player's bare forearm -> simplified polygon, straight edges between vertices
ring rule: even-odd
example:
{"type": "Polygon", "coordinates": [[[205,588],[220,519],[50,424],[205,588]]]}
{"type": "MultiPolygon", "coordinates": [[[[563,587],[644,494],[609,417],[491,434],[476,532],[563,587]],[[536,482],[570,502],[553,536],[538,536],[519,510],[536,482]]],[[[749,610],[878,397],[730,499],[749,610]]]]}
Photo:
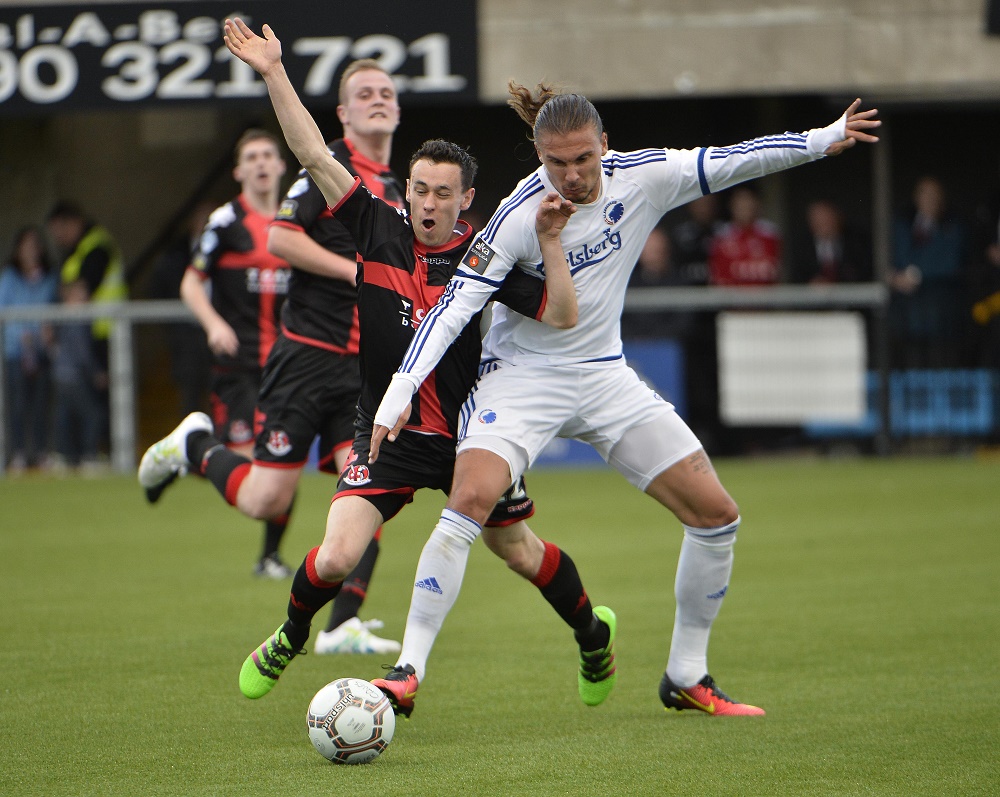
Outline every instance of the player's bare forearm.
{"type": "Polygon", "coordinates": [[[540,320],[549,325],[559,329],[569,329],[576,325],[579,312],[575,288],[559,238],[542,240],[540,237],[539,241],[543,258],[547,296],[546,305],[540,320]]]}
{"type": "Polygon", "coordinates": [[[322,134],[311,115],[302,103],[288,77],[281,60],[281,43],[267,24],[262,27],[263,38],[253,33],[240,18],[225,21],[225,42],[230,51],[261,74],[267,86],[274,110],[288,146],[299,162],[309,173],[330,205],[336,205],[354,185],[354,177],[332,157],[327,148],[322,134]]]}
{"type": "Polygon", "coordinates": [[[559,329],[573,328],[578,320],[578,306],[575,288],[562,247],[561,233],[569,219],[577,210],[575,205],[551,191],[541,203],[536,215],[536,232],[543,259],[547,297],[546,306],[540,321],[559,329]]]}
{"type": "Polygon", "coordinates": [[[217,355],[224,354],[235,355],[238,350],[238,339],[235,332],[229,324],[215,309],[199,275],[190,269],[183,276],[180,288],[180,296],[204,330],[211,351],[217,355]]]}
{"type": "Polygon", "coordinates": [[[270,227],[268,238],[268,251],[288,262],[297,269],[321,276],[346,281],[353,287],[357,279],[357,262],[332,252],[321,245],[303,231],[278,225],[270,227]]]}

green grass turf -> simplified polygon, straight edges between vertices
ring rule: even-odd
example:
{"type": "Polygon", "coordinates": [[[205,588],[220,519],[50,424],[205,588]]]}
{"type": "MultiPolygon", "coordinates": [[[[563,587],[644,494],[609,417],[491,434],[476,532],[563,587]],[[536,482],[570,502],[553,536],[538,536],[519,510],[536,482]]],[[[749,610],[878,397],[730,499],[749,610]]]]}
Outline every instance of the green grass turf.
{"type": "MultiPolygon", "coordinates": [[[[306,739],[304,712],[314,691],[337,676],[377,677],[386,657],[299,657],[269,696],[253,703],[240,696],[236,679],[243,659],[283,619],[288,585],[250,578],[260,539],[259,526],[226,507],[207,483],[189,477],[171,488],[157,507],[146,506],[133,479],[0,481],[0,611],[4,643],[0,730],[0,795],[587,795],[924,795],[1000,793],[1000,641],[1000,524],[997,511],[1000,462],[962,459],[875,461],[721,461],[718,469],[744,514],[731,590],[712,636],[710,670],[729,694],[767,708],[766,719],[722,719],[664,712],[656,695],[673,616],[672,581],[680,539],[678,523],[616,475],[601,471],[539,472],[528,479],[539,508],[532,526],[572,554],[596,603],[609,603],[619,615],[619,685],[603,707],[585,708],[575,694],[576,651],[568,632],[532,587],[511,574],[477,542],[459,601],[441,634],[412,721],[401,723],[387,753],[367,767],[336,767],[318,756],[306,739]]],[[[383,553],[363,616],[386,620],[385,634],[401,638],[417,554],[443,503],[439,494],[425,493],[384,531],[383,553]]],[[[310,474],[303,482],[284,553],[293,565],[321,538],[332,479],[310,474]]]]}

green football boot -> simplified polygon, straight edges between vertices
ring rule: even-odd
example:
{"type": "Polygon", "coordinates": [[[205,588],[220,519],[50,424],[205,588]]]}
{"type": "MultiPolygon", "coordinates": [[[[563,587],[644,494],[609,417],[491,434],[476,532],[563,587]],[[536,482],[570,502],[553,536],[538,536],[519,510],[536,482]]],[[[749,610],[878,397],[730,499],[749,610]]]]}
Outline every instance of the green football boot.
{"type": "Polygon", "coordinates": [[[246,698],[257,699],[267,694],[276,684],[278,679],[293,657],[299,654],[304,654],[306,650],[295,650],[283,630],[284,624],[262,644],[249,655],[242,665],[239,681],[240,690],[246,698]]]}
{"type": "Polygon", "coordinates": [[[614,650],[614,642],[616,634],[616,617],[613,611],[605,606],[594,607],[594,615],[609,627],[609,641],[606,647],[600,650],[588,652],[581,650],[578,678],[578,689],[580,697],[585,704],[591,706],[599,705],[607,698],[614,686],[617,677],[614,650]]]}

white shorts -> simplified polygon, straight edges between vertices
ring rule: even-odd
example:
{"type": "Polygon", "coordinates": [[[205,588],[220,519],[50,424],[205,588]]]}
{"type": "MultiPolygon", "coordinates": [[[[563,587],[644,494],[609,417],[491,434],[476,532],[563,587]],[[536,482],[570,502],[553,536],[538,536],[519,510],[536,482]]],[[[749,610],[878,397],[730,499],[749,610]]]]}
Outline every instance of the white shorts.
{"type": "Polygon", "coordinates": [[[635,372],[622,360],[611,363],[562,366],[513,365],[496,361],[483,364],[480,376],[461,412],[458,451],[474,448],[491,450],[509,463],[512,480],[517,479],[537,458],[554,437],[573,438],[587,443],[638,488],[644,491],[653,478],[687,455],[701,448],[699,440],[670,404],[639,380],[635,372]]]}

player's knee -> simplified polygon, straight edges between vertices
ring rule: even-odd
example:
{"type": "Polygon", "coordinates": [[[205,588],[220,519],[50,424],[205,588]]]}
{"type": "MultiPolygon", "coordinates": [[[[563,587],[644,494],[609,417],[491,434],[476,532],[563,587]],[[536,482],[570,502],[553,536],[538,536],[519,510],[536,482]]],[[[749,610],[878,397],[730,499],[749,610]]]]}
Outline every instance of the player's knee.
{"type": "Polygon", "coordinates": [[[733,499],[727,498],[714,507],[712,513],[708,527],[720,527],[728,525],[736,521],[739,517],[739,508],[733,499]]]}
{"type": "Polygon", "coordinates": [[[291,505],[294,494],[294,489],[290,491],[278,486],[246,484],[241,488],[238,498],[239,509],[252,518],[266,520],[279,517],[287,513],[291,505]]]}
{"type": "Polygon", "coordinates": [[[449,497],[448,508],[464,515],[483,525],[489,517],[499,497],[494,495],[472,480],[465,480],[461,483],[454,486],[449,497]]]}
{"type": "Polygon", "coordinates": [[[324,581],[332,582],[344,579],[356,567],[357,561],[342,548],[325,544],[320,546],[314,561],[317,576],[324,581]]]}
{"type": "Polygon", "coordinates": [[[720,499],[708,505],[693,510],[690,518],[681,521],[686,525],[698,528],[719,528],[727,526],[735,522],[740,517],[738,505],[727,495],[724,499],[720,499]]]}

